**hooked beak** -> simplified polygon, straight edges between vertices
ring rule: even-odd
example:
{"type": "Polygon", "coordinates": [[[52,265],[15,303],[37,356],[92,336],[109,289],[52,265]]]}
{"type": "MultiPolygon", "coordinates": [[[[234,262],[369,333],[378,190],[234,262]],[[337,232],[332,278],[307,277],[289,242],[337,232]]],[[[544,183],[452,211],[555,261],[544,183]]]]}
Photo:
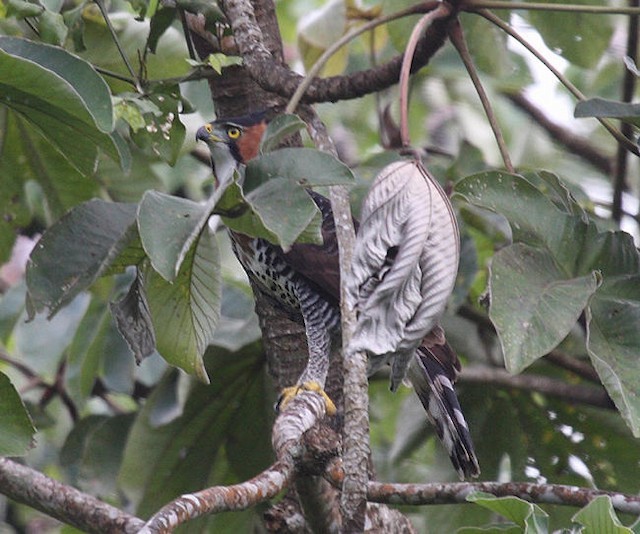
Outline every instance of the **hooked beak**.
{"type": "Polygon", "coordinates": [[[207,126],[202,126],[197,130],[196,135],[196,141],[202,141],[208,144],[214,142],[221,142],[222,140],[221,138],[211,131],[211,133],[207,128],[207,126]]]}

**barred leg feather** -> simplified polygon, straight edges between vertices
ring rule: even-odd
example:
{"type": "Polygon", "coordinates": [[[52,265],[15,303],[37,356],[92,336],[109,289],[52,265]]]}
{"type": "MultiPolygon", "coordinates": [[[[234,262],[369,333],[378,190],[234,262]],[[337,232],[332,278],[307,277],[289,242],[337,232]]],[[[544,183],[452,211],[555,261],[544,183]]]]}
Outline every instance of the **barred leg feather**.
{"type": "Polygon", "coordinates": [[[445,368],[429,348],[421,346],[417,350],[410,364],[407,375],[427,413],[429,420],[434,424],[437,434],[447,451],[454,467],[462,480],[468,477],[477,477],[480,472],[478,461],[467,425],[451,381],[445,368]]]}

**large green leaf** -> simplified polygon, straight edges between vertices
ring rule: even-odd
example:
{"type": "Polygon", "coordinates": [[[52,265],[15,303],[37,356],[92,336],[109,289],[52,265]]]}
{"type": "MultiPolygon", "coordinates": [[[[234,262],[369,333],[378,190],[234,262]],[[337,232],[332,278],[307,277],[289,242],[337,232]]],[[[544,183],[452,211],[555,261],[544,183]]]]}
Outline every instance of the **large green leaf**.
{"type": "Polygon", "coordinates": [[[206,226],[187,254],[175,279],[170,284],[149,266],[143,272],[143,285],[153,324],[158,352],[170,363],[196,376],[204,382],[209,382],[202,358],[207,346],[211,343],[220,312],[220,291],[221,281],[218,248],[214,236],[206,226]]]}
{"type": "MultiPolygon", "coordinates": [[[[18,225],[20,218],[24,224],[24,218],[31,215],[25,193],[26,185],[30,180],[39,184],[43,192],[44,211],[50,219],[44,222],[49,223],[58,219],[70,208],[81,202],[97,196],[99,189],[98,183],[84,176],[64,157],[52,145],[39,131],[31,126],[29,122],[13,111],[4,108],[4,118],[2,130],[0,134],[0,173],[3,178],[3,189],[7,194],[1,196],[0,205],[6,215],[11,217],[6,220],[18,225]]],[[[86,164],[93,165],[94,161],[90,160],[86,164]]]]}
{"type": "Polygon", "coordinates": [[[61,453],[61,464],[69,469],[77,478],[76,483],[83,489],[96,495],[105,496],[112,495],[117,489],[117,475],[121,464],[124,447],[127,439],[129,430],[134,420],[134,414],[122,414],[111,417],[94,415],[81,420],[76,424],[68,436],[61,453]]]}
{"type": "MultiPolygon", "coordinates": [[[[312,149],[296,148],[284,148],[255,158],[247,165],[242,191],[236,183],[227,188],[222,199],[216,206],[216,213],[221,214],[226,225],[232,229],[253,237],[262,237],[287,249],[296,241],[317,243],[321,241],[320,227],[322,220],[317,206],[305,191],[305,187],[351,184],[354,178],[350,169],[329,154],[312,149]]],[[[273,135],[275,139],[291,126],[294,130],[299,125],[295,120],[277,128],[273,135]]]]}
{"type": "MultiPolygon", "coordinates": [[[[540,33],[548,47],[576,65],[585,68],[593,68],[601,59],[609,45],[613,29],[611,18],[606,15],[595,16],[588,13],[559,13],[551,9],[547,11],[530,11],[525,15],[540,33]]],[[[602,4],[597,0],[577,0],[575,4],[587,6],[598,6],[602,4]]],[[[562,0],[550,0],[548,4],[562,3],[562,0]]]]}
{"type": "Polygon", "coordinates": [[[200,234],[209,216],[211,208],[196,202],[155,191],[148,191],[144,196],[138,207],[137,222],[142,243],[154,269],[167,281],[174,280],[187,253],[195,240],[200,234]]]}
{"type": "Polygon", "coordinates": [[[491,300],[490,317],[499,332],[507,369],[516,374],[557,346],[567,335],[586,306],[589,299],[598,288],[600,279],[595,272],[582,277],[566,278],[548,251],[518,243],[500,251],[494,256],[491,266],[491,300]]]}
{"type": "MultiPolygon", "coordinates": [[[[202,489],[210,485],[232,483],[253,476],[266,467],[270,461],[269,426],[271,399],[267,399],[269,389],[265,381],[262,352],[257,344],[237,353],[216,350],[207,356],[207,370],[212,378],[212,385],[194,384],[189,393],[182,415],[165,425],[152,424],[151,416],[156,410],[157,404],[164,402],[163,387],[156,388],[145,404],[134,424],[129,437],[119,478],[127,495],[137,503],[138,513],[144,516],[154,512],[162,505],[181,494],[202,489]]],[[[168,374],[162,382],[176,382],[168,374]]]]}
{"type": "Polygon", "coordinates": [[[317,207],[303,188],[292,185],[281,177],[277,177],[255,189],[246,197],[237,182],[231,183],[226,189],[220,200],[216,205],[214,212],[221,215],[226,226],[232,230],[253,237],[263,238],[286,249],[295,241],[320,243],[321,239],[320,229],[321,217],[317,207]]]}
{"type": "Polygon", "coordinates": [[[635,370],[640,342],[635,326],[640,318],[637,281],[640,276],[640,257],[631,236],[623,232],[599,232],[593,222],[588,221],[571,196],[550,177],[540,174],[540,185],[548,190],[548,197],[522,177],[493,172],[476,175],[462,179],[455,188],[471,203],[500,213],[506,217],[512,229],[515,244],[500,251],[493,258],[490,287],[490,316],[496,327],[505,356],[507,369],[518,372],[557,345],[570,330],[583,309],[587,310],[589,333],[587,347],[598,374],[634,435],[640,434],[640,405],[636,400],[638,396],[638,377],[635,370]],[[601,279],[605,283],[598,289],[601,279]]]}
{"type": "Polygon", "coordinates": [[[516,497],[502,497],[498,498],[493,495],[480,492],[476,492],[468,496],[467,500],[489,509],[503,516],[520,527],[521,531],[526,534],[546,534],[548,530],[549,515],[536,504],[530,503],[516,497]]]}
{"type": "Polygon", "coordinates": [[[127,245],[131,239],[130,229],[135,223],[136,206],[131,204],[110,203],[99,200],[93,200],[79,206],[67,214],[46,232],[36,246],[30,257],[27,267],[28,298],[34,312],[49,309],[49,316],[53,315],[63,306],[72,300],[77,294],[86,289],[108,268],[110,264],[127,245]]]}
{"type": "Polygon", "coordinates": [[[573,273],[579,252],[587,232],[580,217],[573,216],[561,210],[550,198],[521,176],[497,171],[492,171],[472,175],[462,179],[455,185],[455,192],[463,196],[470,203],[500,213],[508,220],[512,230],[513,242],[523,242],[533,246],[543,247],[549,250],[561,269],[568,275],[573,273]]]}
{"type": "Polygon", "coordinates": [[[573,516],[572,520],[585,528],[580,530],[581,534],[631,534],[633,531],[629,528],[624,526],[617,517],[612,505],[611,498],[605,495],[601,495],[594,499],[586,506],[573,516]]]}
{"type": "Polygon", "coordinates": [[[638,347],[640,347],[640,332],[637,327],[640,322],[640,274],[605,278],[604,284],[591,301],[587,315],[587,347],[591,360],[610,396],[635,436],[640,438],[640,371],[638,367],[638,347]]]}
{"type": "Polygon", "coordinates": [[[354,183],[353,173],[347,166],[326,152],[308,148],[284,148],[263,155],[250,161],[247,166],[245,180],[243,186],[247,194],[262,184],[276,177],[286,178],[291,184],[304,187],[338,185],[342,184],[347,185],[354,183]]]}
{"type": "Polygon", "coordinates": [[[128,159],[127,148],[114,131],[113,112],[110,93],[107,85],[90,64],[60,48],[12,37],[0,36],[0,69],[3,73],[0,89],[0,102],[21,114],[46,137],[59,152],[82,174],[89,175],[94,172],[97,156],[97,147],[101,148],[113,158],[121,161],[126,166],[128,159]]]}
{"type": "Polygon", "coordinates": [[[26,454],[28,450],[33,444],[32,440],[35,433],[31,419],[18,393],[6,375],[0,372],[0,428],[2,428],[2,432],[0,432],[0,456],[17,456],[26,454]]]}

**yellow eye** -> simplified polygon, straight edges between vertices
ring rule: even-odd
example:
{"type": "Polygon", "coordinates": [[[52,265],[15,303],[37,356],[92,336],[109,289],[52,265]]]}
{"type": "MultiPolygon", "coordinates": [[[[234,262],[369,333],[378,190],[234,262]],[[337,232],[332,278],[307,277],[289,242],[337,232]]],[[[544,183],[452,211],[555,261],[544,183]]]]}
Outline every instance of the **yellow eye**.
{"type": "Polygon", "coordinates": [[[211,125],[212,124],[205,124],[205,128],[208,133],[212,133],[213,129],[211,125]]]}
{"type": "Polygon", "coordinates": [[[229,138],[234,140],[239,138],[241,133],[240,129],[236,127],[230,127],[227,129],[227,133],[229,137],[229,138]]]}

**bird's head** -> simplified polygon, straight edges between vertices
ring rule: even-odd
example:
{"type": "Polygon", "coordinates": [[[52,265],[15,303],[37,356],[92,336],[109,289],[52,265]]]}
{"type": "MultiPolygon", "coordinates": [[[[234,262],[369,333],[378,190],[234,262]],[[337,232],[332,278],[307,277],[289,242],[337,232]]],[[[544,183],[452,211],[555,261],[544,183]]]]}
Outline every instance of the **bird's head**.
{"type": "Polygon", "coordinates": [[[264,111],[246,116],[217,120],[206,124],[197,130],[196,140],[204,141],[210,149],[212,166],[216,181],[217,187],[230,181],[233,177],[233,173],[240,165],[245,164],[258,155],[260,142],[267,125],[267,122],[264,111]]]}

